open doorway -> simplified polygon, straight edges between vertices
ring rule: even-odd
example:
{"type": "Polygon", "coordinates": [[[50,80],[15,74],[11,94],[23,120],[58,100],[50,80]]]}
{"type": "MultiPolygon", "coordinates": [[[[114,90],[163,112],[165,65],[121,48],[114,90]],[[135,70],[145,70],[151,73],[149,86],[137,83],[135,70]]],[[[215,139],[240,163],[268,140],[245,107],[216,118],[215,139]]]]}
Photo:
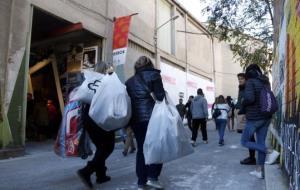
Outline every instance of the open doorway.
{"type": "Polygon", "coordinates": [[[49,139],[55,139],[58,131],[61,120],[64,107],[68,100],[68,94],[82,82],[82,70],[87,69],[92,70],[97,61],[101,60],[102,46],[102,39],[99,37],[84,29],[81,23],[72,23],[60,18],[40,9],[34,8],[33,12],[31,36],[30,59],[29,63],[27,103],[26,132],[26,138],[27,142],[34,141],[40,142],[49,139]]]}

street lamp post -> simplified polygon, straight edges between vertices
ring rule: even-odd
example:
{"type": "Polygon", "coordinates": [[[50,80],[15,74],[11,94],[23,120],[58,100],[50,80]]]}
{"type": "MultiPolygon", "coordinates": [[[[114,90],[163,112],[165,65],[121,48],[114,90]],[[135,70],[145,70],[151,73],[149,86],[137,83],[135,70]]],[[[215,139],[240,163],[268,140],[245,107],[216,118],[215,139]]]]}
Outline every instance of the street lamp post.
{"type": "Polygon", "coordinates": [[[175,20],[180,17],[178,16],[180,15],[175,15],[177,16],[174,16],[159,26],[154,29],[154,38],[153,36],[154,41],[155,55],[155,59],[156,67],[159,68],[160,68],[160,66],[159,61],[160,63],[158,52],[158,30],[162,28],[165,25],[171,21],[175,20]]]}

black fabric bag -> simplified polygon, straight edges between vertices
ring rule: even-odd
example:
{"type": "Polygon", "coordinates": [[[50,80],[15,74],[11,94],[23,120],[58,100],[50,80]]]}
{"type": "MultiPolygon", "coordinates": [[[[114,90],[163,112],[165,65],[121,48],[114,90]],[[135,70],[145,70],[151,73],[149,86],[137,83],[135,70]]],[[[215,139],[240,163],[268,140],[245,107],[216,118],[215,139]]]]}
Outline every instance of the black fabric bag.
{"type": "Polygon", "coordinates": [[[216,119],[222,114],[220,109],[216,108],[217,109],[214,109],[212,116],[215,120],[216,119]]]}

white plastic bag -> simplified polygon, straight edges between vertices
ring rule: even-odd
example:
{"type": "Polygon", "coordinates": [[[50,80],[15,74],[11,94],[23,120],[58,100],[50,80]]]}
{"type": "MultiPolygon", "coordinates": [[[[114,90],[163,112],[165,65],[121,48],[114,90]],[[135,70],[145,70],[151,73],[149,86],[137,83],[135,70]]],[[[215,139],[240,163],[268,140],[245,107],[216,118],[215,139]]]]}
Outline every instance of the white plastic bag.
{"type": "Polygon", "coordinates": [[[145,164],[156,164],[163,163],[177,159],[190,154],[194,152],[186,132],[181,118],[175,106],[171,101],[168,96],[161,102],[157,102],[153,110],[148,126],[146,137],[144,144],[144,148],[145,164]]]}
{"type": "Polygon", "coordinates": [[[126,90],[126,86],[122,84],[117,75],[114,72],[113,74],[104,76],[101,84],[93,98],[90,106],[89,115],[98,126],[107,131],[115,130],[126,126],[131,118],[131,102],[126,90]]]}
{"type": "Polygon", "coordinates": [[[94,95],[95,95],[96,91],[100,88],[104,75],[100,73],[92,71],[86,70],[83,71],[85,79],[72,98],[72,100],[81,101],[85,103],[90,104],[94,95]]]}

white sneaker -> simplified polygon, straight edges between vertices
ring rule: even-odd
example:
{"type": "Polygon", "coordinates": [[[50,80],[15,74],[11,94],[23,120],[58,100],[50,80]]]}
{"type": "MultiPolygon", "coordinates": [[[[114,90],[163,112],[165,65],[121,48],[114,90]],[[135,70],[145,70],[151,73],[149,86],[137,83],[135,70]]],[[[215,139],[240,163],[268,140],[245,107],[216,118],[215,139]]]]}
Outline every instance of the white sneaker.
{"type": "Polygon", "coordinates": [[[159,181],[149,180],[148,180],[146,184],[151,187],[154,188],[159,189],[163,189],[163,187],[159,181]]]}
{"type": "Polygon", "coordinates": [[[263,179],[263,175],[261,171],[253,170],[255,171],[250,172],[250,175],[252,175],[260,179],[263,179]]]}
{"type": "Polygon", "coordinates": [[[274,150],[271,152],[273,153],[267,154],[265,164],[271,165],[275,163],[280,154],[278,154],[280,153],[274,150]]]}
{"type": "Polygon", "coordinates": [[[192,140],[191,139],[191,144],[194,148],[196,146],[196,142],[192,140]]]}

